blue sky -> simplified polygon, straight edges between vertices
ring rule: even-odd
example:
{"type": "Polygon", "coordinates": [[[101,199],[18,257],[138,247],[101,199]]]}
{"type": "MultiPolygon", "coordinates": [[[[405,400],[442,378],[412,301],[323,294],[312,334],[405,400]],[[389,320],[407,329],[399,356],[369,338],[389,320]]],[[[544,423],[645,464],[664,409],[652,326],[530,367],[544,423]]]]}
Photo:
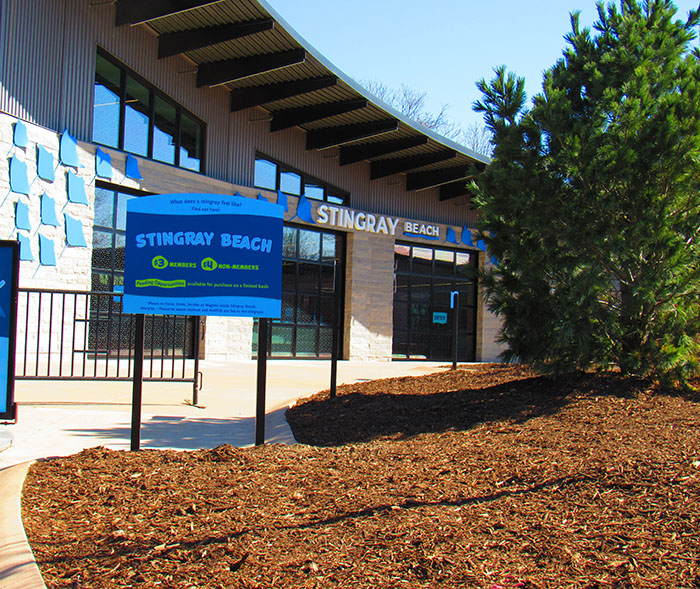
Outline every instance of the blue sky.
{"type": "MultiPolygon", "coordinates": [[[[470,107],[480,96],[475,84],[481,78],[491,79],[493,68],[502,65],[525,78],[529,97],[540,91],[543,71],[555,63],[565,46],[564,36],[570,29],[569,13],[579,9],[583,25],[591,25],[597,17],[594,0],[493,0],[489,1],[461,0],[267,0],[274,10],[314,47],[342,71],[356,80],[378,80],[391,87],[398,87],[403,84],[427,94],[427,108],[436,113],[444,103],[449,105],[448,115],[451,120],[464,124],[481,119],[470,107]]],[[[677,0],[678,15],[683,17],[698,4],[697,0],[677,0]]]]}

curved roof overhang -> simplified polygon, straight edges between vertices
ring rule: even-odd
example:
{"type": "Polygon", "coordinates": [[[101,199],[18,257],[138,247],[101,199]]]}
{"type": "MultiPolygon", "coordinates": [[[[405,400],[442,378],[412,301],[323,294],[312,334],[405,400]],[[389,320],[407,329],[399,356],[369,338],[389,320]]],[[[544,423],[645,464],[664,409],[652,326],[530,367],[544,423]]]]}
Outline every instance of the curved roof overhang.
{"type": "Polygon", "coordinates": [[[263,0],[116,0],[116,26],[145,24],[158,35],[160,59],[180,54],[195,64],[198,87],[224,86],[230,91],[230,108],[232,112],[254,107],[267,110],[271,133],[297,126],[306,132],[306,150],[338,149],[339,165],[343,166],[368,160],[371,180],[399,173],[405,175],[406,191],[439,188],[440,200],[446,200],[467,194],[465,180],[483,170],[490,159],[447,139],[409,119],[371,94],[325,59],[302,38],[263,0]]]}

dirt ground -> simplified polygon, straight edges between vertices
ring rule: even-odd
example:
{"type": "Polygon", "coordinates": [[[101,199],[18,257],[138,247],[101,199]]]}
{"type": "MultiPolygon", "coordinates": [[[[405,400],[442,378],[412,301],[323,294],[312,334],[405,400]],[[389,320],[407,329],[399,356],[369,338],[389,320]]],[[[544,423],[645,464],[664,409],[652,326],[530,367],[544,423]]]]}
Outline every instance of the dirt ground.
{"type": "Polygon", "coordinates": [[[242,449],[224,446],[212,450],[119,452],[96,448],[71,457],[37,463],[31,467],[24,489],[23,516],[30,542],[48,587],[97,588],[137,587],[268,588],[399,588],[700,587],[700,397],[654,388],[647,382],[592,374],[557,380],[544,378],[521,366],[488,365],[426,376],[382,380],[339,388],[335,399],[322,392],[288,410],[288,419],[300,444],[242,449]]]}

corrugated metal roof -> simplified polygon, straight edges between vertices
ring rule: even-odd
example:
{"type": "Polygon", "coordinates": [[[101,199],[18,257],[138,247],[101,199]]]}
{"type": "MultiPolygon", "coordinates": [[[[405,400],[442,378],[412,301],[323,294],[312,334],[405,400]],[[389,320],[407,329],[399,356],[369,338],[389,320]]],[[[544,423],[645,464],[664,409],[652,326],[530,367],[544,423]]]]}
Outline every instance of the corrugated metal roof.
{"type": "Polygon", "coordinates": [[[275,54],[286,51],[304,49],[306,56],[303,62],[266,71],[223,83],[229,89],[253,88],[332,75],[339,79],[336,85],[282,98],[273,97],[268,102],[261,98],[257,106],[268,111],[273,119],[276,112],[362,98],[369,100],[366,107],[323,119],[301,123],[299,127],[308,131],[389,120],[398,121],[398,128],[394,131],[362,138],[343,145],[359,145],[423,135],[428,139],[425,144],[373,159],[382,161],[443,151],[448,148],[457,151],[456,156],[447,160],[410,170],[404,173],[433,171],[471,165],[481,168],[490,161],[488,157],[476,153],[410,120],[374,96],[331,64],[301,37],[263,0],[219,0],[221,1],[150,20],[146,25],[159,35],[271,18],[275,21],[271,29],[188,51],[183,54],[197,66],[201,65],[275,54]]]}

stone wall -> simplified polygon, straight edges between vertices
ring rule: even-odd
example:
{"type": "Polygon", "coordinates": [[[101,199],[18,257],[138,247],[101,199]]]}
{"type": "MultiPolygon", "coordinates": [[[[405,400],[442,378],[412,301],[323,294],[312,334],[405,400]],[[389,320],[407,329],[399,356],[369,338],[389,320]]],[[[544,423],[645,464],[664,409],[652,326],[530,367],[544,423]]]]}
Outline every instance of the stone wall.
{"type": "Polygon", "coordinates": [[[21,261],[19,285],[23,287],[82,290],[89,290],[91,285],[92,226],[94,216],[94,197],[95,175],[94,151],[78,145],[77,152],[82,167],[74,167],[61,164],[59,158],[59,147],[60,135],[47,129],[27,123],[20,123],[26,127],[28,142],[26,148],[13,145],[14,130],[18,120],[0,112],[0,150],[5,156],[0,159],[0,239],[16,240],[20,234],[27,238],[34,261],[21,261]],[[10,163],[13,157],[26,165],[29,184],[29,195],[21,194],[11,191],[10,180],[10,163]],[[67,192],[67,176],[71,171],[84,181],[87,204],[69,202],[67,192]],[[74,247],[67,245],[65,214],[81,222],[86,247],[74,247]],[[37,168],[38,146],[42,147],[53,157],[54,181],[48,181],[38,177],[37,168]],[[55,201],[55,212],[58,226],[43,224],[41,214],[41,199],[44,194],[55,201]],[[40,264],[40,235],[53,243],[56,261],[56,266],[40,264]],[[22,203],[29,208],[30,229],[17,229],[16,224],[16,208],[18,203],[22,203]]]}
{"type": "MultiPolygon", "coordinates": [[[[505,349],[505,345],[498,342],[497,339],[502,326],[502,322],[500,318],[488,310],[485,303],[485,291],[479,286],[477,309],[476,360],[483,362],[501,362],[499,356],[505,349]]],[[[480,258],[482,265],[487,257],[482,255],[480,258]]]]}
{"type": "Polygon", "coordinates": [[[352,360],[371,360],[390,361],[392,357],[394,261],[394,238],[372,234],[357,232],[348,234],[347,245],[344,348],[346,358],[352,360]]]}
{"type": "Polygon", "coordinates": [[[251,360],[251,355],[253,335],[253,318],[227,317],[207,317],[206,322],[204,346],[206,359],[223,361],[238,360],[251,360]]]}

